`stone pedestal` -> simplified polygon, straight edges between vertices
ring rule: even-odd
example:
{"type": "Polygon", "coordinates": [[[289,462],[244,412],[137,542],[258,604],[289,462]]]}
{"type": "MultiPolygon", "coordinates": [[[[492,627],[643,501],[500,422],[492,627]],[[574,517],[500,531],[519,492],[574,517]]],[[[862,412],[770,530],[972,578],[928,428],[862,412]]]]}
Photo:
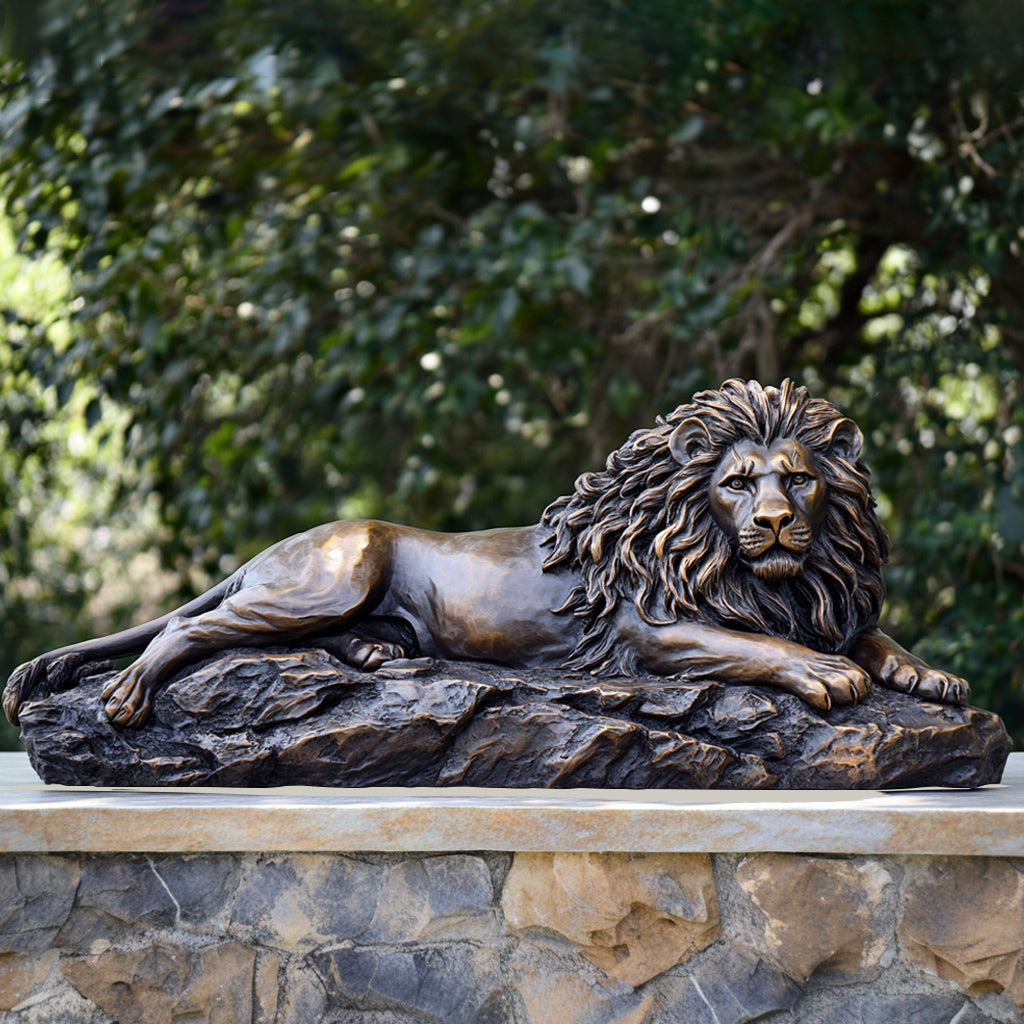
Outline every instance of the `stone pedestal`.
{"type": "Polygon", "coordinates": [[[926,1021],[930,1024],[1017,1024],[1024,1013],[1024,755],[1011,755],[1003,784],[974,791],[855,792],[589,791],[434,789],[75,789],[39,784],[23,755],[0,755],[0,1022],[167,1024],[184,1019],[211,1024],[335,1024],[340,1020],[385,1024],[739,1024],[764,1019],[783,1024],[926,1021]]]}

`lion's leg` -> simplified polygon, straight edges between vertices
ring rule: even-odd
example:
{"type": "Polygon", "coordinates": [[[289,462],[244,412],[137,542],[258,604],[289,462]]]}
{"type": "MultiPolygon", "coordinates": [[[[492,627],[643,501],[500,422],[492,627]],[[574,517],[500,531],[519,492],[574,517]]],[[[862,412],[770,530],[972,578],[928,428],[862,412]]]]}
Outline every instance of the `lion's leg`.
{"type": "Polygon", "coordinates": [[[348,591],[344,594],[316,592],[302,586],[283,590],[277,587],[260,585],[239,591],[212,611],[187,619],[175,620],[147,646],[140,657],[107,685],[102,694],[108,718],[117,725],[138,727],[148,718],[154,696],[160,685],[181,668],[217,651],[232,647],[287,642],[323,632],[340,632],[347,628],[358,615],[368,595],[348,591]]]}
{"type": "Polygon", "coordinates": [[[44,698],[52,693],[61,692],[77,685],[83,666],[141,652],[173,619],[193,615],[216,606],[230,587],[227,579],[192,601],[158,619],[129,628],[114,634],[72,644],[44,654],[18,667],[11,675],[3,691],[3,710],[12,724],[17,725],[21,706],[31,700],[44,698]]]}
{"type": "Polygon", "coordinates": [[[918,696],[924,699],[960,705],[966,704],[970,691],[969,684],[958,676],[932,668],[878,629],[863,634],[853,645],[851,657],[881,684],[891,689],[918,696]]]}
{"type": "Polygon", "coordinates": [[[340,530],[333,524],[290,538],[263,553],[241,570],[242,585],[215,608],[193,617],[173,620],[146,648],[140,657],[103,690],[107,716],[118,725],[137,726],[146,721],[156,689],[177,670],[214,652],[234,646],[261,645],[345,632],[379,601],[387,587],[387,569],[390,559],[390,534],[377,524],[353,523],[340,530]]]}
{"type": "Polygon", "coordinates": [[[815,708],[827,710],[836,705],[855,703],[871,692],[871,678],[867,672],[848,658],[814,651],[797,643],[769,636],[742,632],[691,622],[680,622],[662,627],[643,623],[632,609],[618,616],[622,637],[634,650],[642,667],[659,675],[687,674],[692,677],[715,678],[730,682],[772,685],[796,695],[815,708]]]}

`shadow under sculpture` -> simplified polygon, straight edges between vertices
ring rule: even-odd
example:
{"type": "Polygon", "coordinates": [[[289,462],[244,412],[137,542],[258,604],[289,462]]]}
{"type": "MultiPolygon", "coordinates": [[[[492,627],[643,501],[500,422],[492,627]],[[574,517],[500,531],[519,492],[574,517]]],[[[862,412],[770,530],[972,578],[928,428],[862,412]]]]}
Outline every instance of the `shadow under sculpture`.
{"type": "Polygon", "coordinates": [[[931,785],[972,787],[998,781],[1011,744],[998,717],[967,705],[968,683],[922,662],[877,628],[889,542],[875,511],[858,428],[831,404],[786,381],[778,388],[732,379],[630,437],[600,472],[583,474],[572,493],[551,503],[537,526],[445,535],[368,520],[324,525],[271,546],[200,598],[156,621],[42,655],[13,672],[3,694],[4,711],[21,729],[32,763],[44,781],[70,784],[595,786],[599,787],[870,788],[931,785]],[[133,664],[118,673],[102,660],[139,653],[133,664]]]}

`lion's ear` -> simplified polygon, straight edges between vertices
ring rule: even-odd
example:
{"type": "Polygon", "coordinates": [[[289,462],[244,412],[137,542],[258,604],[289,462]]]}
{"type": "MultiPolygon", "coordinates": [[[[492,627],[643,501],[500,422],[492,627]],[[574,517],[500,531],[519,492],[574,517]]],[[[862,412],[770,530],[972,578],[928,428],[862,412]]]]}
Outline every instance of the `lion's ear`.
{"type": "Polygon", "coordinates": [[[864,441],[862,433],[853,421],[847,418],[841,418],[836,421],[830,430],[828,440],[829,449],[835,454],[847,461],[852,463],[856,462],[861,453],[864,441]]]}
{"type": "Polygon", "coordinates": [[[684,465],[692,458],[711,449],[712,445],[711,439],[706,427],[699,419],[691,418],[680,423],[669,437],[668,444],[671,453],[677,462],[684,465]]]}

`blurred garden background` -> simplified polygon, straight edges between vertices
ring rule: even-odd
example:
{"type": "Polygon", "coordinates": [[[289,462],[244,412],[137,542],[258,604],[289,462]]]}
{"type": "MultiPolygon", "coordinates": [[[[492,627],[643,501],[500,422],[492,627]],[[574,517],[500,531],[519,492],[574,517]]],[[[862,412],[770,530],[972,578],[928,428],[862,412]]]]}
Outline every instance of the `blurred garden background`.
{"type": "Polygon", "coordinates": [[[448,531],[528,523],[637,427],[726,377],[794,378],[837,403],[861,424],[881,510],[894,542],[885,627],[921,655],[970,679],[976,703],[997,710],[1024,743],[1024,12],[1020,0],[686,0],[46,0],[36,5],[1,0],[0,126],[0,677],[39,652],[161,614],[280,537],[338,517],[375,516],[448,531]]]}

